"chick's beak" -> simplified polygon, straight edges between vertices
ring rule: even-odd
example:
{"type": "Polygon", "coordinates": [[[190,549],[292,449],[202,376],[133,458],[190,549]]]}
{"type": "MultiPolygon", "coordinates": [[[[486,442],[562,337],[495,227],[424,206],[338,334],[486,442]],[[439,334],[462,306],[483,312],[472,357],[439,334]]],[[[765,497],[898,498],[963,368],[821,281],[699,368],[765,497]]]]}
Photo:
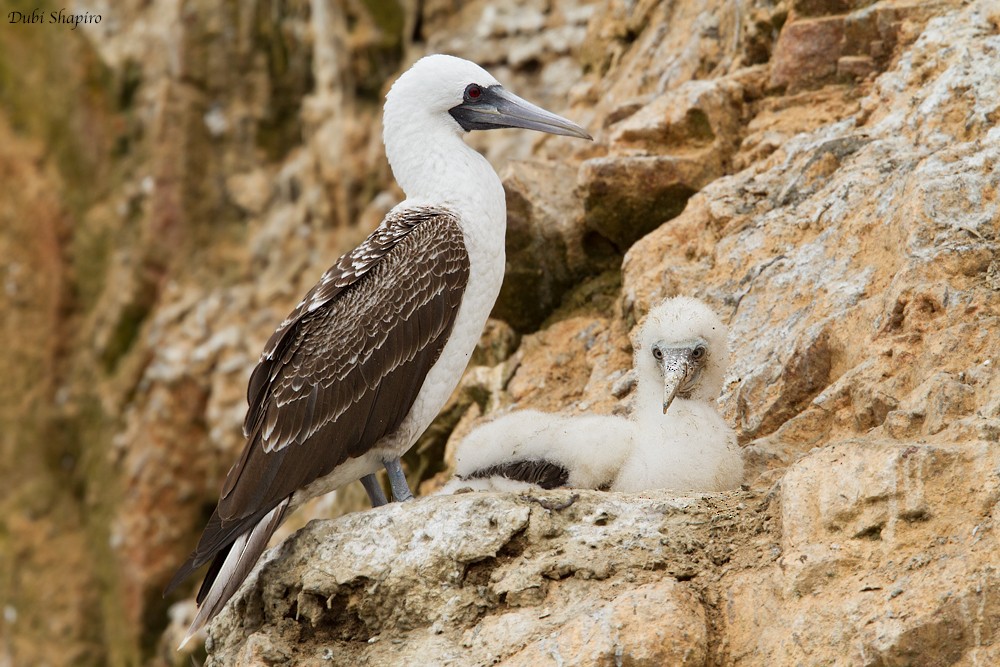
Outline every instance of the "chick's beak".
{"type": "Polygon", "coordinates": [[[662,405],[663,413],[666,414],[669,407],[677,395],[687,383],[691,375],[695,370],[696,365],[692,357],[694,350],[687,348],[662,348],[664,353],[660,362],[663,375],[663,401],[662,405]]]}
{"type": "Polygon", "coordinates": [[[664,374],[664,385],[662,409],[665,415],[669,407],[673,401],[680,388],[683,383],[685,376],[684,372],[678,369],[674,371],[664,374]]]}

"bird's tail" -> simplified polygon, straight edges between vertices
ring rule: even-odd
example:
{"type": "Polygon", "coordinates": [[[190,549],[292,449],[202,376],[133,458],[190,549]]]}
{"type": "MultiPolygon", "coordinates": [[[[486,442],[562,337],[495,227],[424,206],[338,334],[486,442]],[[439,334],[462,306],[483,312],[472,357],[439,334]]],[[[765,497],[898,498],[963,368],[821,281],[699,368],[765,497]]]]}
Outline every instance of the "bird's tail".
{"type": "Polygon", "coordinates": [[[249,530],[238,536],[228,549],[218,553],[210,566],[197,596],[198,611],[178,649],[183,648],[190,639],[222,610],[229,599],[233,596],[250,573],[269,542],[271,536],[281,523],[291,498],[290,496],[265,515],[249,530]]]}

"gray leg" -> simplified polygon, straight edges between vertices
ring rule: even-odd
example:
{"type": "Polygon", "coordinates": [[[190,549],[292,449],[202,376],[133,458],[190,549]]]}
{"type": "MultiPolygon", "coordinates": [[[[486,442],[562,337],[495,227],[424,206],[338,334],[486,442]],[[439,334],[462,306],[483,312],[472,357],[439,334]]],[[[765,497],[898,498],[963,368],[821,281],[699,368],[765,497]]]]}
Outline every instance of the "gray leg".
{"type": "Polygon", "coordinates": [[[388,502],[383,490],[374,473],[361,477],[361,481],[369,497],[373,507],[377,507],[388,504],[388,502]]]}
{"type": "Polygon", "coordinates": [[[383,462],[387,471],[394,501],[400,502],[413,499],[413,495],[409,488],[401,466],[400,458],[396,458],[383,462]]]}

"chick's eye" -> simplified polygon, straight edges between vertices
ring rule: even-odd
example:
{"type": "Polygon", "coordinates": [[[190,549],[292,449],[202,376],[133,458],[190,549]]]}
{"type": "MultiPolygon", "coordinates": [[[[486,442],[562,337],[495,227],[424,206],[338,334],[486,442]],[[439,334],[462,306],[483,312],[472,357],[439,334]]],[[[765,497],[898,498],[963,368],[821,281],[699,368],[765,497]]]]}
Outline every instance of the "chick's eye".
{"type": "Polygon", "coordinates": [[[706,352],[706,348],[703,346],[699,346],[694,349],[692,353],[692,357],[696,360],[703,358],[706,352]]]}
{"type": "Polygon", "coordinates": [[[663,358],[663,352],[660,348],[656,347],[652,348],[652,353],[655,359],[660,360],[663,358]]]}
{"type": "Polygon", "coordinates": [[[465,90],[465,94],[464,94],[466,101],[475,101],[479,100],[482,96],[483,92],[482,88],[476,84],[469,84],[465,90]]]}

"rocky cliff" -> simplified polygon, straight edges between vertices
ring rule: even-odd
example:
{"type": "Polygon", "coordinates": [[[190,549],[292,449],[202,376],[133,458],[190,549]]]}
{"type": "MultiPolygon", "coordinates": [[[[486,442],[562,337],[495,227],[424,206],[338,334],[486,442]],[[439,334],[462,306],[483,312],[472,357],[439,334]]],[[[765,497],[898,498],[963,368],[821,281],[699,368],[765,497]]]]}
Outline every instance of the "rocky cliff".
{"type": "MultiPolygon", "coordinates": [[[[991,369],[999,351],[1000,259],[998,252],[1000,10],[993,1],[809,0],[424,2],[292,0],[226,4],[192,1],[91,3],[105,20],[75,30],[4,24],[0,51],[0,262],[7,376],[1,397],[0,664],[190,664],[172,649],[192,591],[161,601],[159,591],[193,542],[239,447],[246,380],[267,335],[335,257],[361,240],[399,197],[380,149],[378,114],[387,83],[420,54],[442,50],[477,60],[519,94],[582,122],[596,135],[592,146],[512,132],[471,137],[499,169],[509,196],[508,275],[492,322],[458,392],[406,461],[412,483],[429,493],[441,483],[454,443],[484,415],[513,406],[572,411],[628,412],[629,331],[659,298],[679,293],[704,297],[730,322],[732,367],[719,405],[740,436],[749,466],[744,491],[701,497],[554,492],[533,496],[458,495],[313,522],[281,545],[210,632],[209,664],[869,664],[984,665],[1000,661],[994,514],[1000,501],[1000,383],[991,369]]],[[[288,527],[364,507],[360,486],[315,505],[288,527]]]]}

